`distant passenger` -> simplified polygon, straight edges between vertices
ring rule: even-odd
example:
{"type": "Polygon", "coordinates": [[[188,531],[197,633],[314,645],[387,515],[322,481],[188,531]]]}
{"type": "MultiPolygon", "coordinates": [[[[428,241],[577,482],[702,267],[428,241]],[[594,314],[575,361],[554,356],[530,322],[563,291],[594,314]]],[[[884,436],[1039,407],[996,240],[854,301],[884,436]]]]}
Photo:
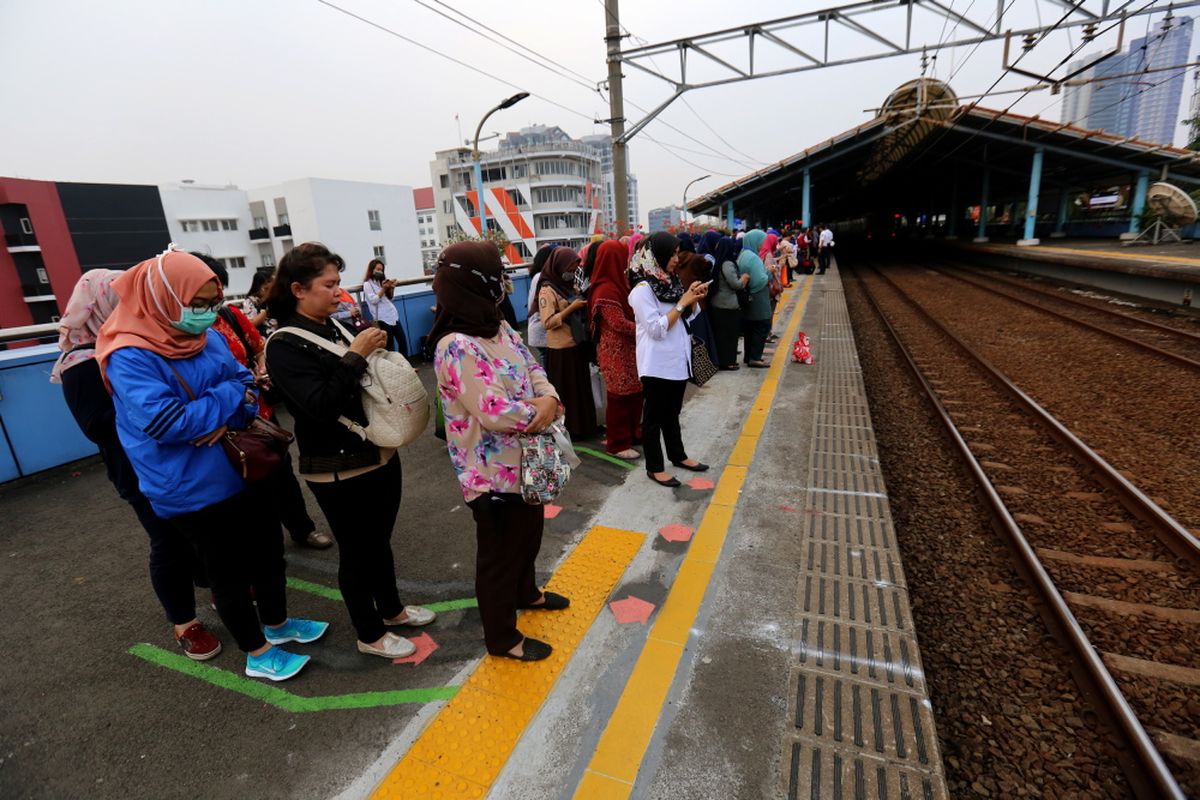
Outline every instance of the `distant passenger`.
{"type": "Polygon", "coordinates": [[[835,245],[833,232],[828,226],[822,225],[819,238],[819,274],[824,274],[828,269],[835,245]]]}
{"type": "Polygon", "coordinates": [[[738,257],[738,273],[749,277],[745,287],[749,294],[749,302],[743,309],[744,333],[745,339],[743,360],[746,365],[753,368],[766,368],[770,366],[763,358],[765,345],[771,330],[772,318],[771,300],[769,292],[769,275],[759,253],[768,235],[758,228],[746,233],[742,240],[742,249],[738,257]]]}
{"type": "Polygon", "coordinates": [[[529,269],[530,280],[528,292],[529,302],[527,310],[527,344],[531,347],[536,348],[540,363],[545,369],[547,352],[546,331],[542,323],[538,307],[538,295],[543,269],[547,260],[557,245],[549,244],[541,247],[535,254],[529,269]]]}
{"type": "Polygon", "coordinates": [[[363,281],[363,297],[372,318],[387,334],[388,339],[387,348],[408,356],[408,346],[405,333],[399,322],[399,314],[393,300],[396,281],[387,279],[385,263],[376,257],[369,262],[363,281]]]}
{"type": "Polygon", "coordinates": [[[59,325],[59,345],[62,352],[51,373],[51,381],[62,384],[65,400],[81,431],[98,446],[110,480],[121,497],[130,505],[149,537],[149,566],[151,585],[169,621],[173,624],[175,637],[185,655],[194,660],[205,660],[215,657],[221,650],[220,642],[197,617],[193,586],[194,575],[198,587],[207,585],[194,550],[167,521],[158,516],[138,486],[138,478],[118,437],[113,401],[105,385],[95,358],[97,337],[101,327],[117,306],[119,299],[111,284],[124,273],[116,270],[94,269],[84,273],[75,286],[59,325]]]}
{"type": "Polygon", "coordinates": [[[790,232],[780,240],[778,245],[780,277],[782,284],[785,288],[791,285],[791,278],[797,266],[796,247],[793,236],[790,232]]]}
{"type": "Polygon", "coordinates": [[[627,272],[628,262],[627,247],[618,241],[606,241],[598,246],[588,298],[588,317],[593,340],[597,341],[599,367],[604,379],[607,394],[606,415],[606,452],[619,458],[630,460],[639,458],[640,454],[633,446],[641,442],[641,420],[643,404],[642,386],[638,377],[636,361],[636,328],[633,312],[628,303],[629,287],[627,272]]]}
{"type": "Polygon", "coordinates": [[[440,309],[429,336],[445,418],[449,455],[467,504],[472,510],[477,532],[476,591],[488,654],[524,661],[538,661],[551,655],[551,645],[522,635],[517,626],[517,609],[555,611],[569,607],[568,598],[539,589],[534,574],[544,526],[544,507],[525,503],[521,493],[521,434],[541,432],[565,412],[544,371],[496,309],[502,298],[501,273],[503,268],[496,248],[488,242],[466,241],[447,246],[440,255],[432,286],[440,309]]]}
{"type": "Polygon", "coordinates": [[[416,648],[409,640],[386,630],[390,626],[426,626],[436,619],[436,612],[400,601],[391,541],[401,502],[402,467],[398,453],[361,437],[343,419],[366,426],[361,383],[370,353],[386,347],[387,333],[371,326],[354,335],[330,320],[340,307],[342,258],[318,243],[304,243],[292,249],[280,260],[267,306],[282,326],[267,346],[267,365],[271,378],[295,420],[300,456],[299,469],[322,510],[339,548],[338,586],[357,635],[358,652],[387,658],[408,657],[416,648]],[[283,329],[294,327],[347,349],[343,356],[283,329]]]}
{"type": "Polygon", "coordinates": [[[716,263],[713,274],[715,279],[709,290],[708,305],[717,346],[717,358],[715,362],[721,370],[736,371],[740,368],[737,362],[737,352],[742,323],[742,312],[739,295],[749,283],[749,275],[738,275],[737,259],[743,245],[739,240],[727,236],[720,238],[714,250],[714,259],[716,263]]]}
{"type": "Polygon", "coordinates": [[[543,269],[538,292],[538,305],[542,324],[546,330],[548,353],[546,368],[547,375],[566,408],[566,427],[573,438],[582,439],[594,436],[597,431],[595,402],[592,395],[588,352],[585,346],[586,330],[586,301],[575,293],[574,276],[580,261],[578,254],[568,247],[558,247],[549,257],[543,269]]]}
{"type": "Polygon", "coordinates": [[[311,643],[326,633],[327,623],[287,617],[282,536],[269,499],[261,496],[264,484],[246,484],[219,444],[226,431],[248,425],[258,410],[258,392],[253,374],[234,360],[222,336],[211,329],[222,301],[221,287],[212,271],[193,255],[170,249],[130,269],[112,285],[122,300],[100,331],[96,354],[102,373],[112,389],[119,435],[153,509],[196,545],[212,587],[218,614],[247,656],[245,674],[277,681],[295,676],[310,659],[277,647],[288,642],[311,643]]]}
{"type": "Polygon", "coordinates": [[[277,326],[276,321],[270,318],[266,308],[265,299],[273,273],[273,268],[262,268],[257,270],[252,278],[249,290],[241,305],[242,311],[260,333],[265,336],[269,335],[277,326]]]}
{"type": "Polygon", "coordinates": [[[706,465],[688,457],[682,439],[679,419],[687,383],[691,375],[691,341],[682,320],[694,317],[699,310],[698,301],[707,295],[708,285],[694,284],[685,289],[675,271],[678,240],[669,233],[659,232],[651,235],[648,246],[636,254],[630,269],[631,289],[629,303],[633,310],[637,327],[637,364],[645,399],[642,429],[647,474],[657,484],[669,487],[679,486],[680,482],[665,470],[662,447],[665,442],[667,456],[675,466],[699,473],[708,469],[706,465]]]}
{"type": "MultiPolygon", "coordinates": [[[[235,360],[253,373],[260,388],[259,401],[259,414],[268,420],[275,420],[275,410],[266,397],[271,388],[265,365],[265,341],[242,311],[230,304],[218,308],[218,317],[212,328],[223,336],[235,360]]],[[[308,513],[303,494],[295,475],[290,454],[285,452],[284,463],[278,471],[274,485],[266,492],[273,504],[279,520],[296,545],[316,549],[328,549],[334,542],[328,534],[317,530],[314,522],[308,513]]],[[[195,252],[191,254],[201,259],[215,274],[224,289],[228,289],[228,272],[222,263],[209,256],[195,252]]]]}
{"type": "MultiPolygon", "coordinates": [[[[777,233],[772,232],[774,228],[767,232],[765,239],[759,249],[759,256],[768,274],[768,295],[770,303],[771,319],[773,321],[779,297],[782,291],[782,285],[776,253],[776,249],[779,237],[777,233]]],[[[778,336],[769,330],[766,343],[771,344],[778,341],[778,336]]]]}
{"type": "MultiPolygon", "coordinates": [[[[683,286],[687,286],[693,283],[709,284],[715,273],[707,259],[693,252],[681,251],[676,254],[676,272],[683,286]]],[[[708,309],[708,297],[696,301],[700,310],[693,319],[687,323],[690,334],[700,339],[704,344],[711,362],[716,365],[719,358],[714,334],[708,309]]],[[[708,286],[711,294],[712,285],[708,286]]]]}

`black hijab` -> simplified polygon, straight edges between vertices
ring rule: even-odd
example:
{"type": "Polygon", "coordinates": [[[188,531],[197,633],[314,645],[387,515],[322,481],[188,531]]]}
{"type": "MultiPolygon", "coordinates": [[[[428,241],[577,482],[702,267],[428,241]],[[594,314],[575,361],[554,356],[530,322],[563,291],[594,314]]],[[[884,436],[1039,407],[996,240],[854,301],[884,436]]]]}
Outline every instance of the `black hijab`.
{"type": "Polygon", "coordinates": [[[580,257],[574,250],[568,247],[558,247],[551,253],[542,270],[542,277],[538,287],[547,286],[553,288],[562,298],[567,298],[575,294],[574,277],[576,269],[580,263],[580,257]]]}
{"type": "Polygon", "coordinates": [[[432,285],[437,302],[434,324],[427,338],[427,351],[432,354],[440,340],[448,334],[457,333],[480,338],[492,338],[498,333],[502,319],[499,306],[506,295],[502,281],[503,267],[498,249],[495,244],[485,241],[464,241],[447,246],[440,254],[432,285]]]}

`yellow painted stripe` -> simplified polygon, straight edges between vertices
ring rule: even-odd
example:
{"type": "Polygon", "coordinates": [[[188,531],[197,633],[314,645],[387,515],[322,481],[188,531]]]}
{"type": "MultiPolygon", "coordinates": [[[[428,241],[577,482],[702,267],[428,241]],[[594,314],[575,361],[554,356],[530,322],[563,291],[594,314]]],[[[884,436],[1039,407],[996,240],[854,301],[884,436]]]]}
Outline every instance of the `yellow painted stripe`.
{"type": "MultiPolygon", "coordinates": [[[[734,450],[735,457],[747,463],[727,465],[641,653],[573,796],[575,800],[622,800],[629,797],[686,644],[729,529],[739,495],[789,354],[787,346],[778,349],[734,450]]],[[[790,342],[796,334],[811,291],[812,278],[806,280],[782,341],[790,342]]]]}
{"type": "Polygon", "coordinates": [[[476,668],[453,699],[438,714],[371,795],[378,800],[413,800],[417,798],[482,798],[493,783],[528,724],[543,703],[560,674],[644,540],[644,534],[598,526],[593,527],[559,567],[545,588],[570,596],[572,605],[565,611],[521,614],[520,627],[526,635],[552,643],[555,653],[544,661],[529,664],[488,656],[476,668]]]}
{"type": "Polygon", "coordinates": [[[1085,256],[1120,260],[1141,261],[1150,263],[1157,262],[1163,262],[1176,263],[1194,266],[1200,266],[1200,259],[1175,256],[1170,256],[1117,252],[1091,250],[1041,245],[1036,248],[1037,251],[1056,252],[1085,256]]]}

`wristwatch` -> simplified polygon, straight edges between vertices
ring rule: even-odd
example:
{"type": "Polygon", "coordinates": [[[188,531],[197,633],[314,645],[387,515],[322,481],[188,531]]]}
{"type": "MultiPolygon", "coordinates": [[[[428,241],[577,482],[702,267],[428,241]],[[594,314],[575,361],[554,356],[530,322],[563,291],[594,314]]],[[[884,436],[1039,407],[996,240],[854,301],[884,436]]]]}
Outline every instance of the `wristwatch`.
{"type": "Polygon", "coordinates": [[[685,308],[677,303],[674,308],[676,312],[682,316],[685,312],[685,308]]]}

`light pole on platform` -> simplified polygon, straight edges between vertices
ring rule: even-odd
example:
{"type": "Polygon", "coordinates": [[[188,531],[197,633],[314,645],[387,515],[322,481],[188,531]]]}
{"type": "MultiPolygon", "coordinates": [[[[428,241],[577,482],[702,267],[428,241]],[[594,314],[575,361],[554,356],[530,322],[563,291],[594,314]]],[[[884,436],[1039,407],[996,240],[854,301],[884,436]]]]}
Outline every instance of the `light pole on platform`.
{"type": "Polygon", "coordinates": [[[477,199],[478,212],[480,220],[480,237],[487,240],[487,221],[483,187],[481,163],[481,154],[478,147],[481,131],[488,118],[497,111],[509,108],[529,96],[529,92],[520,92],[507,98],[487,112],[480,121],[476,130],[473,141],[474,176],[477,199]]]}
{"type": "Polygon", "coordinates": [[[683,192],[683,203],[681,211],[681,221],[685,226],[687,222],[687,195],[688,191],[692,185],[700,181],[710,178],[710,174],[705,175],[694,179],[687,184],[683,192]]]}

